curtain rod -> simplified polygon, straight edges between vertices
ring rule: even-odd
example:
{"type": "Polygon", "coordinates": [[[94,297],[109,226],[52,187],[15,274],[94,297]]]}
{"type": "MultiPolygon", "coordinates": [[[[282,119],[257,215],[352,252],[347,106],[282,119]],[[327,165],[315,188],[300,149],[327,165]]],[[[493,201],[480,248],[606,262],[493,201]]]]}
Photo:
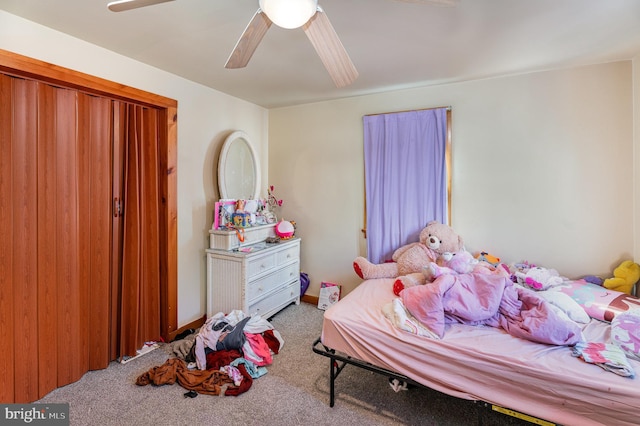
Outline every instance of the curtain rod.
{"type": "Polygon", "coordinates": [[[432,110],[437,109],[446,108],[447,111],[451,111],[452,106],[441,106],[439,107],[425,108],[408,110],[398,111],[369,114],[364,115],[365,117],[368,116],[373,116],[390,114],[399,113],[410,112],[419,111],[432,110]]]}

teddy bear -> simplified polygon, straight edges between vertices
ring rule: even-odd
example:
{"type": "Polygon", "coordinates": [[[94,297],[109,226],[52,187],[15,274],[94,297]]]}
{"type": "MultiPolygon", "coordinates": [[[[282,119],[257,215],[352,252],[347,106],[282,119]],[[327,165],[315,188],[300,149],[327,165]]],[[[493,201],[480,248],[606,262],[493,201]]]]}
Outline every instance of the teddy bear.
{"type": "Polygon", "coordinates": [[[602,286],[608,289],[622,292],[630,295],[634,285],[640,278],[640,265],[630,260],[627,260],[622,262],[619,266],[614,269],[613,273],[614,277],[605,279],[602,286]]]}
{"type": "Polygon", "coordinates": [[[398,278],[394,284],[394,289],[398,286],[405,286],[423,284],[426,280],[421,270],[431,262],[436,262],[439,256],[446,252],[459,252],[464,246],[463,239],[449,226],[436,221],[431,221],[420,232],[419,241],[405,245],[395,250],[392,256],[393,262],[378,264],[373,264],[365,258],[360,256],[355,259],[353,263],[354,270],[361,279],[384,278],[398,278]]]}

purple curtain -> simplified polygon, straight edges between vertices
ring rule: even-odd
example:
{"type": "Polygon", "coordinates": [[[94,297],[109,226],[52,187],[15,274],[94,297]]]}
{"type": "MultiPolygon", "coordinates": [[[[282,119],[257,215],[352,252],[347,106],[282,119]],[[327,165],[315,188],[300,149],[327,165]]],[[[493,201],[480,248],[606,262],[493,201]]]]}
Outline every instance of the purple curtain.
{"type": "Polygon", "coordinates": [[[431,220],[448,223],[446,152],[447,108],[364,116],[364,140],[368,259],[374,263],[380,263],[390,259],[395,249],[407,243],[418,241],[420,230],[431,220]]]}

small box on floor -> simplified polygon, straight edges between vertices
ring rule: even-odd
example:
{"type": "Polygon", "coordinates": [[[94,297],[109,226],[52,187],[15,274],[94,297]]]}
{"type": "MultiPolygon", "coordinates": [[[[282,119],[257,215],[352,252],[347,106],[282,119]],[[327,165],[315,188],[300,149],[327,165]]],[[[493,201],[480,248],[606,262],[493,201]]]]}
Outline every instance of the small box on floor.
{"type": "Polygon", "coordinates": [[[334,283],[326,282],[322,282],[321,285],[318,302],[318,308],[324,310],[328,309],[328,308],[339,301],[341,289],[340,285],[334,283]]]}

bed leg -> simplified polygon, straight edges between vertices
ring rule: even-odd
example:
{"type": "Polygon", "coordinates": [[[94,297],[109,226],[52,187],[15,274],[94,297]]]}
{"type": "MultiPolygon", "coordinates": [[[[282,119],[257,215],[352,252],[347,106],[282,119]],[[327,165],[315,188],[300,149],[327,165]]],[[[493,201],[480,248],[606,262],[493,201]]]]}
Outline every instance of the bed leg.
{"type": "Polygon", "coordinates": [[[477,424],[479,425],[477,426],[483,426],[483,411],[487,408],[487,404],[481,401],[475,401],[476,411],[478,420],[477,424]]]}
{"type": "Polygon", "coordinates": [[[337,363],[333,357],[330,357],[329,362],[330,360],[330,407],[334,407],[335,395],[335,378],[336,376],[335,371],[337,367],[337,363]]]}

